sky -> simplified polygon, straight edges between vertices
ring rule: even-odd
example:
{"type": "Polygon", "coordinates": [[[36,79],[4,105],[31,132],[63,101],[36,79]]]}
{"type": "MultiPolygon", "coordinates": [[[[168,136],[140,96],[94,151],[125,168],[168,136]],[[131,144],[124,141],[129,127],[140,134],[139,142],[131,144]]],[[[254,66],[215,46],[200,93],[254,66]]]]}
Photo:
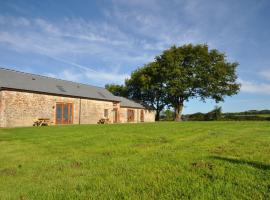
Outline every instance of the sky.
{"type": "Polygon", "coordinates": [[[222,106],[224,112],[231,112],[255,109],[270,109],[270,0],[229,0],[225,1],[217,0],[100,0],[48,0],[44,1],[28,0],[0,0],[0,66],[6,68],[99,86],[103,86],[108,83],[123,84],[133,70],[151,61],[164,50],[174,45],[178,46],[189,43],[198,44],[208,44],[210,49],[216,49],[227,54],[227,61],[233,62],[237,61],[240,65],[237,70],[238,82],[242,84],[240,93],[232,97],[226,97],[224,102],[217,104],[211,100],[204,102],[194,99],[185,103],[184,113],[208,112],[216,105],[222,106]]]}

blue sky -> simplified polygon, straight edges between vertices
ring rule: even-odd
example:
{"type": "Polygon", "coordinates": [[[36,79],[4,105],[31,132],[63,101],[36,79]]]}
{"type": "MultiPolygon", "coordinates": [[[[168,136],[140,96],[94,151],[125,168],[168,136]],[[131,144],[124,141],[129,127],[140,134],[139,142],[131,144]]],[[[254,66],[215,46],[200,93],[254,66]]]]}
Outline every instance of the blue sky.
{"type": "MultiPolygon", "coordinates": [[[[142,65],[151,61],[165,49],[173,45],[181,45],[187,43],[206,43],[211,47],[226,53],[229,61],[238,61],[240,64],[238,69],[239,81],[242,85],[241,92],[236,96],[226,98],[224,103],[220,103],[224,111],[239,111],[253,109],[270,109],[270,1],[266,0],[242,0],[237,1],[229,0],[225,1],[209,0],[110,0],[88,1],[55,0],[39,1],[32,0],[20,1],[1,0],[0,5],[0,66],[13,69],[95,85],[102,86],[107,83],[115,83],[122,84],[132,71],[142,65]]],[[[192,100],[185,105],[184,113],[206,112],[212,109],[216,104],[210,100],[205,103],[196,100],[192,100]]]]}

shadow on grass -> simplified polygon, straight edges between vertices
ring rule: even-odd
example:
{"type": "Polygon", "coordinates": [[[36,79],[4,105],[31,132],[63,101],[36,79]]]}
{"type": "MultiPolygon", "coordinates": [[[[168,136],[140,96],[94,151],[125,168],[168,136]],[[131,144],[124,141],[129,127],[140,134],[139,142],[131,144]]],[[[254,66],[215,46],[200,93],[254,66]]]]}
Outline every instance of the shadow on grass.
{"type": "Polygon", "coordinates": [[[251,166],[258,169],[266,170],[270,170],[270,165],[255,161],[250,161],[242,160],[231,158],[216,156],[211,156],[210,158],[218,160],[226,161],[234,164],[247,165],[251,166]]]}

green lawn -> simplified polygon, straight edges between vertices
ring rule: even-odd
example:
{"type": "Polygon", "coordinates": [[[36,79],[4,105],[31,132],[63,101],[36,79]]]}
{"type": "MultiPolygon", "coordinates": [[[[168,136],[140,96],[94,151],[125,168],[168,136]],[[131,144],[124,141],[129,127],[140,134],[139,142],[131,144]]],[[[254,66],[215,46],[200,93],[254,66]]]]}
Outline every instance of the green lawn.
{"type": "Polygon", "coordinates": [[[163,123],[141,124],[69,126],[30,128],[0,129],[0,199],[86,199],[238,199],[270,199],[270,122],[185,122],[181,123],[165,122],[163,123]]]}

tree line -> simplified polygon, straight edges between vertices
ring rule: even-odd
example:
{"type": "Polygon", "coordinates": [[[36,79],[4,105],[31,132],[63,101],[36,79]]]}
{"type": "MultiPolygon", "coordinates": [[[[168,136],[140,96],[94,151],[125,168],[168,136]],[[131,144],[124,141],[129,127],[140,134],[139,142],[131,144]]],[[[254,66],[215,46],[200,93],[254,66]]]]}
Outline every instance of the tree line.
{"type": "Polygon", "coordinates": [[[156,120],[159,121],[161,111],[165,108],[173,108],[174,112],[174,121],[180,121],[181,119],[182,111],[185,103],[194,98],[204,101],[209,98],[214,100],[217,102],[224,101],[224,96],[231,96],[237,94],[240,89],[240,86],[237,82],[237,77],[236,70],[238,63],[228,61],[225,54],[215,49],[210,50],[207,44],[199,44],[195,45],[191,44],[187,44],[179,47],[175,46],[163,51],[161,55],[156,56],[153,62],[148,63],[132,72],[130,78],[126,79],[124,85],[108,84],[104,87],[115,95],[129,98],[141,103],[148,107],[155,109],[156,113],[156,120]]]}

